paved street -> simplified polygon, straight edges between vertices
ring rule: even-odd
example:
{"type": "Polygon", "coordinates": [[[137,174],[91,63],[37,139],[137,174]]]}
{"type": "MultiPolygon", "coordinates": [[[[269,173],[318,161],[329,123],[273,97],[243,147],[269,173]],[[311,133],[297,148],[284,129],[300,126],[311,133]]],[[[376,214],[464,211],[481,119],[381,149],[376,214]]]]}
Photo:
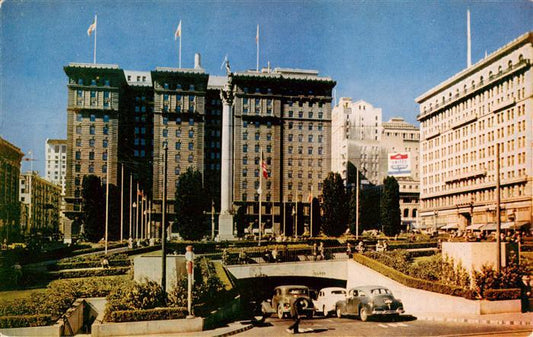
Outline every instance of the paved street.
{"type": "MultiPolygon", "coordinates": [[[[530,336],[533,331],[533,327],[462,323],[440,322],[417,320],[413,317],[406,316],[396,321],[385,320],[362,322],[354,318],[345,318],[339,319],[335,317],[329,318],[317,317],[311,320],[302,320],[300,327],[307,330],[315,336],[429,336],[530,336]]],[[[292,324],[292,320],[285,319],[281,320],[277,318],[269,318],[263,327],[255,327],[247,331],[238,334],[241,336],[289,336],[290,334],[286,332],[287,327],[292,324]]]]}

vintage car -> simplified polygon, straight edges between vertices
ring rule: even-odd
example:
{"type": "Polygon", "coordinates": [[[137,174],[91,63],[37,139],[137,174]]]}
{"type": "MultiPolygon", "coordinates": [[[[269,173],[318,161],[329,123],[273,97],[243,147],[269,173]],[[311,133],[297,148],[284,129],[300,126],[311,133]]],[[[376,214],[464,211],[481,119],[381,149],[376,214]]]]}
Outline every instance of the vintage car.
{"type": "Polygon", "coordinates": [[[315,312],[315,308],[310,297],[310,291],[307,286],[299,285],[282,285],[284,286],[279,286],[274,289],[274,293],[271,301],[267,302],[263,302],[263,312],[268,313],[276,313],[279,319],[286,317],[293,317],[296,315],[295,304],[298,300],[300,304],[300,309],[299,314],[307,316],[307,318],[312,318],[315,312]]]}
{"type": "Polygon", "coordinates": [[[338,301],[336,304],[336,313],[339,318],[345,315],[357,315],[362,321],[366,321],[370,316],[387,315],[398,315],[404,312],[403,305],[400,299],[395,299],[390,290],[382,286],[363,286],[359,287],[356,287],[349,290],[345,300],[338,301]]]}
{"type": "Polygon", "coordinates": [[[324,288],[320,290],[316,299],[314,302],[317,312],[321,312],[324,316],[328,316],[330,314],[335,312],[336,308],[335,306],[337,302],[345,299],[346,295],[346,289],[338,287],[327,287],[329,288],[324,288]]]}

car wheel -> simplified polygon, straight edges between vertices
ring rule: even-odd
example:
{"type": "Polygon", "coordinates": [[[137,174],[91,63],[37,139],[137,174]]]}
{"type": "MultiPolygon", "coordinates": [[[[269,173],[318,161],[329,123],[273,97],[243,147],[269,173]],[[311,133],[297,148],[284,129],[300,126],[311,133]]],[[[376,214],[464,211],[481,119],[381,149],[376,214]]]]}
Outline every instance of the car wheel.
{"type": "Polygon", "coordinates": [[[284,315],[283,308],[281,304],[278,304],[277,311],[277,315],[279,319],[283,319],[284,315]]]}
{"type": "Polygon", "coordinates": [[[328,316],[328,312],[326,311],[325,304],[322,308],[323,316],[326,317],[328,316]]]}
{"type": "Polygon", "coordinates": [[[368,320],[368,309],[366,307],[362,307],[360,310],[359,316],[360,316],[361,321],[363,321],[364,322],[368,320]]]}
{"type": "Polygon", "coordinates": [[[338,318],[342,318],[342,312],[340,307],[337,307],[336,310],[336,315],[338,318]]]}

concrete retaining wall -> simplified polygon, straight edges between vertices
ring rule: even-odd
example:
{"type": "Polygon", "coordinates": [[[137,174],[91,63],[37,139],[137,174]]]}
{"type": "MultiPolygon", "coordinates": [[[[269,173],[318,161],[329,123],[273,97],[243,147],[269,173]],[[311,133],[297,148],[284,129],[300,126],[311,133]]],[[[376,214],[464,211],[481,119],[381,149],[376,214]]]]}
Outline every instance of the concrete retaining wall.
{"type": "MultiPolygon", "coordinates": [[[[134,279],[139,282],[146,278],[156,282],[161,283],[162,260],[161,256],[139,256],[134,259],[134,279]]],[[[167,255],[166,264],[166,289],[169,290],[175,286],[178,275],[186,273],[185,260],[184,255],[167,255]]]]}
{"type": "MultiPolygon", "coordinates": [[[[480,270],[483,264],[493,265],[494,269],[498,261],[497,256],[497,242],[442,242],[442,255],[453,258],[455,263],[461,260],[461,264],[470,274],[474,270],[480,270]]],[[[501,265],[506,266],[509,247],[507,243],[503,242],[501,245],[501,265]]]]}
{"type": "Polygon", "coordinates": [[[58,323],[52,326],[35,327],[19,328],[4,328],[0,329],[0,336],[4,335],[7,336],[30,336],[41,337],[45,336],[50,337],[58,337],[62,336],[62,331],[63,323],[58,323]]]}
{"type": "Polygon", "coordinates": [[[446,295],[408,287],[388,278],[373,270],[354,261],[347,261],[347,288],[363,285],[369,285],[373,284],[385,286],[391,290],[395,296],[402,300],[406,313],[444,313],[485,314],[511,312],[520,312],[520,300],[495,301],[475,300],[470,300],[460,297],[446,295]]]}
{"type": "Polygon", "coordinates": [[[144,321],[119,323],[102,323],[97,321],[92,325],[91,336],[93,337],[110,336],[141,336],[146,335],[194,332],[202,331],[204,322],[204,318],[193,318],[189,319],[163,320],[144,321]]]}

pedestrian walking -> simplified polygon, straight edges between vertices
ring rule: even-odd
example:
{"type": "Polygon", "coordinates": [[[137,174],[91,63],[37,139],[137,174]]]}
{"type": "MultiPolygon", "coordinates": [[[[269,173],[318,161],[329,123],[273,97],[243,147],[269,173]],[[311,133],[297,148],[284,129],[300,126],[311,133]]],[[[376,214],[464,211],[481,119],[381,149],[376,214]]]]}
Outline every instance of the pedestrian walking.
{"type": "Polygon", "coordinates": [[[321,261],[325,259],[325,255],[324,246],[323,242],[320,242],[319,248],[318,248],[321,261]]]}
{"type": "Polygon", "coordinates": [[[528,275],[523,275],[522,277],[521,290],[521,312],[524,313],[529,311],[529,298],[531,295],[531,288],[530,279],[528,275]]]}
{"type": "Polygon", "coordinates": [[[317,259],[318,250],[316,242],[314,243],[313,244],[312,251],[313,261],[316,261],[317,259]]]}
{"type": "Polygon", "coordinates": [[[348,242],[347,244],[346,253],[349,259],[350,258],[352,257],[352,248],[350,243],[348,242]]]}
{"type": "Polygon", "coordinates": [[[296,334],[300,332],[299,329],[300,319],[301,321],[300,315],[302,314],[304,305],[306,300],[303,298],[299,298],[294,302],[293,306],[293,310],[294,310],[293,314],[294,320],[293,324],[289,326],[286,330],[287,332],[296,334]]]}

